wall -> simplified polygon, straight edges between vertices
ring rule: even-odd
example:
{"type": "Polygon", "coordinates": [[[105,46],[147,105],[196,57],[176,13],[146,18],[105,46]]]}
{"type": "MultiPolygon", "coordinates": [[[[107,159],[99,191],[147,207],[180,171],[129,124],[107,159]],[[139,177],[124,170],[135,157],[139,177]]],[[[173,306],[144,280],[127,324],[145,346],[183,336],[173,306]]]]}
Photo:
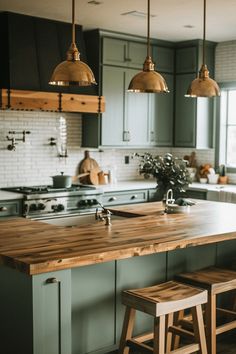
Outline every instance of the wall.
{"type": "MultiPolygon", "coordinates": [[[[84,151],[81,147],[81,116],[78,114],[65,114],[46,112],[33,112],[9,111],[0,111],[0,187],[30,185],[43,185],[52,183],[50,176],[58,174],[63,171],[67,174],[72,175],[76,175],[79,162],[83,159],[84,151]],[[32,132],[26,138],[26,143],[18,142],[15,151],[8,151],[7,146],[11,143],[5,138],[11,130],[19,132],[26,130],[32,132]],[[62,158],[58,157],[58,150],[61,145],[61,134],[66,129],[67,137],[67,146],[68,158],[62,158]],[[50,146],[50,137],[57,138],[57,146],[50,146]]],[[[131,156],[135,152],[144,152],[144,150],[124,149],[108,149],[101,151],[95,150],[91,150],[91,156],[97,160],[99,164],[103,169],[107,169],[111,166],[116,166],[118,180],[129,180],[143,178],[138,172],[138,159],[131,156]],[[130,164],[124,164],[124,158],[126,155],[130,156],[130,164]]],[[[175,156],[182,157],[187,154],[191,153],[192,149],[162,148],[148,149],[148,151],[154,154],[163,154],[166,152],[172,152],[175,156]]],[[[209,162],[214,164],[214,150],[197,150],[197,159],[199,164],[209,162]]],[[[16,137],[22,137],[19,133],[16,137]]]]}

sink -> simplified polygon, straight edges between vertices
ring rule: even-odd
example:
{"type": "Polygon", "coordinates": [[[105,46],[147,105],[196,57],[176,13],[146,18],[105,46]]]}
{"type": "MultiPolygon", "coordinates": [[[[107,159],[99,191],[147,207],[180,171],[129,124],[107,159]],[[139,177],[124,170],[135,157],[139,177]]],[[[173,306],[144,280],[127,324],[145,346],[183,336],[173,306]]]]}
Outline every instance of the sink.
{"type": "MultiPolygon", "coordinates": [[[[67,227],[80,226],[88,224],[88,225],[104,223],[103,222],[95,219],[95,214],[88,214],[86,215],[80,215],[74,216],[60,217],[49,219],[41,220],[41,222],[63,227],[67,227]]],[[[127,212],[127,215],[118,215],[112,214],[111,219],[111,223],[115,220],[119,220],[126,219],[132,217],[136,217],[132,214],[129,215],[127,212]]]]}

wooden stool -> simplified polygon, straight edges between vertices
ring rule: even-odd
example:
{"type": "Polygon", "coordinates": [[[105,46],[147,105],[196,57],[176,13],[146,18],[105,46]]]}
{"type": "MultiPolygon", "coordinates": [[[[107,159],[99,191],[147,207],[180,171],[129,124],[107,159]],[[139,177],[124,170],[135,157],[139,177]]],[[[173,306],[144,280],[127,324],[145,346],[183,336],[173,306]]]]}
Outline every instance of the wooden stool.
{"type": "Polygon", "coordinates": [[[142,352],[151,352],[155,354],[176,353],[186,354],[199,351],[203,354],[207,354],[206,340],[205,335],[201,304],[207,303],[207,291],[173,281],[170,281],[165,283],[150,287],[140,289],[123,291],[122,296],[122,303],[126,305],[126,309],[121,338],[120,343],[119,354],[128,354],[130,346],[138,349],[142,352]],[[182,334],[185,331],[173,326],[173,317],[174,313],[190,307],[194,320],[194,335],[195,343],[187,345],[177,350],[171,351],[172,333],[182,334]],[[135,337],[132,336],[133,329],[136,310],[146,313],[154,317],[154,328],[153,332],[135,337]],[[143,342],[154,339],[154,346],[153,348],[143,342]]]}
{"type": "Polygon", "coordinates": [[[224,269],[213,267],[202,269],[202,270],[190,273],[180,274],[175,277],[178,281],[195,286],[208,290],[208,301],[206,305],[205,321],[206,327],[206,334],[207,340],[208,354],[216,354],[216,337],[217,335],[236,328],[236,320],[224,324],[217,327],[216,320],[216,310],[226,315],[236,316],[236,312],[232,310],[228,310],[216,307],[216,295],[218,295],[236,289],[236,271],[224,269]]]}

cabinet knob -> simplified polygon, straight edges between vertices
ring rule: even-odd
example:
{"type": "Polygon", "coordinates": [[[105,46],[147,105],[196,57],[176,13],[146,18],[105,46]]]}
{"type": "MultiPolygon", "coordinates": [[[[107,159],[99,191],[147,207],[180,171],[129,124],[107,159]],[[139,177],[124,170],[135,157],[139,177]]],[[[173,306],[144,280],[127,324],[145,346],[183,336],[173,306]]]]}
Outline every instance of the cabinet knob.
{"type": "Polygon", "coordinates": [[[46,281],[47,285],[48,284],[60,283],[60,279],[59,281],[58,279],[54,277],[52,278],[48,278],[46,281]]]}
{"type": "Polygon", "coordinates": [[[137,199],[138,197],[138,195],[132,195],[131,197],[132,201],[133,199],[137,199]]]}
{"type": "Polygon", "coordinates": [[[0,208],[0,212],[4,212],[8,210],[7,207],[3,207],[5,206],[1,207],[0,208]]]}
{"type": "Polygon", "coordinates": [[[110,202],[118,200],[116,199],[118,198],[114,196],[114,197],[109,198],[109,200],[110,202]]]}
{"type": "Polygon", "coordinates": [[[151,131],[150,134],[150,140],[151,142],[155,141],[155,136],[154,131],[151,131]]]}

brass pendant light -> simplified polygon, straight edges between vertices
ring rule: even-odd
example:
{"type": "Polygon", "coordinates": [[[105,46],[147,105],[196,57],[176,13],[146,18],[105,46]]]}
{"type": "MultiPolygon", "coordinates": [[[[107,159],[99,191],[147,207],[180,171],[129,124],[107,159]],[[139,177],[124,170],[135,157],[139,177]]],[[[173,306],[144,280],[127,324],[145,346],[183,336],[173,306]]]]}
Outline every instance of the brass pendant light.
{"type": "Polygon", "coordinates": [[[147,33],[147,56],[143,65],[143,71],[135,75],[132,79],[130,83],[128,88],[128,92],[143,93],[168,93],[169,91],[166,83],[163,77],[159,73],[154,70],[154,64],[151,57],[150,52],[150,0],[147,0],[148,6],[148,10],[147,33]]]}
{"type": "Polygon", "coordinates": [[[80,54],[77,48],[75,41],[75,0],[72,0],[72,42],[68,51],[67,52],[67,60],[60,63],[54,70],[50,80],[49,84],[53,85],[64,86],[89,86],[96,83],[93,73],[89,66],[80,60],[80,54]]]}
{"type": "Polygon", "coordinates": [[[206,26],[206,0],[202,0],[204,1],[203,32],[203,63],[199,71],[198,77],[192,81],[187,91],[186,97],[209,97],[220,96],[220,90],[218,85],[217,82],[209,77],[209,72],[206,64],[205,63],[205,48],[206,26]]]}

